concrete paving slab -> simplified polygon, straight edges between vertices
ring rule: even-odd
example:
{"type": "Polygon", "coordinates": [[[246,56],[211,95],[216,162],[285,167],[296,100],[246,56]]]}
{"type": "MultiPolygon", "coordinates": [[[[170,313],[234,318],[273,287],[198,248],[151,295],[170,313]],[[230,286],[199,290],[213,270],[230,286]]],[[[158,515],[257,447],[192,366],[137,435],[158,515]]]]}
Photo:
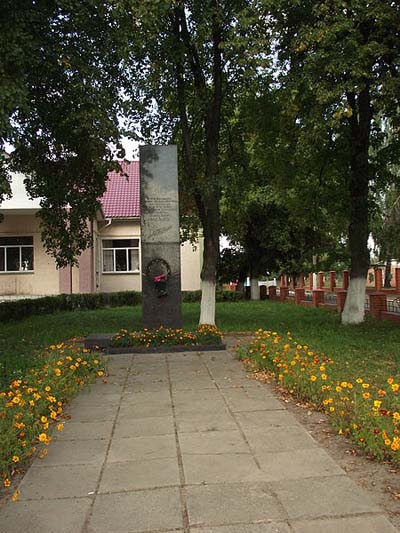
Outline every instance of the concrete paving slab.
{"type": "Polygon", "coordinates": [[[72,440],[87,440],[110,439],[113,426],[113,420],[108,421],[94,422],[80,422],[68,421],[64,422],[64,429],[60,432],[55,433],[54,437],[57,441],[72,440]]]}
{"type": "Polygon", "coordinates": [[[126,493],[99,495],[96,499],[93,510],[87,529],[89,533],[143,532],[148,531],[173,529],[183,527],[179,488],[162,488],[160,489],[126,493]]]}
{"type": "Polygon", "coordinates": [[[288,514],[290,519],[305,519],[340,516],[355,514],[370,513],[374,512],[379,513],[379,508],[348,476],[342,476],[296,480],[287,480],[271,484],[275,493],[284,506],[288,514]]]}
{"type": "Polygon", "coordinates": [[[251,379],[245,376],[245,373],[242,378],[231,378],[227,377],[225,378],[215,378],[215,382],[217,383],[218,387],[222,389],[227,388],[249,387],[256,388],[260,388],[263,386],[260,382],[251,379]]]}
{"type": "Polygon", "coordinates": [[[263,428],[286,427],[291,426],[295,427],[300,425],[295,417],[287,411],[283,410],[275,410],[273,411],[253,411],[236,413],[236,418],[242,428],[246,429],[253,428],[263,428]]]}
{"type": "Polygon", "coordinates": [[[92,408],[97,408],[100,406],[113,407],[118,405],[121,399],[121,394],[116,393],[112,393],[105,395],[98,393],[93,393],[89,394],[91,395],[80,396],[71,403],[71,408],[75,409],[79,409],[83,408],[87,409],[92,408]]]}
{"type": "Polygon", "coordinates": [[[215,385],[212,380],[208,377],[209,378],[194,378],[188,381],[186,380],[171,380],[172,391],[185,390],[198,390],[211,389],[215,389],[215,385]]]}
{"type": "Polygon", "coordinates": [[[80,499],[46,500],[40,501],[20,501],[8,503],[1,511],[0,528],[5,533],[21,533],[25,532],[34,533],[76,533],[81,531],[91,504],[91,498],[82,498],[80,499]]]}
{"type": "Polygon", "coordinates": [[[104,461],[108,445],[107,440],[80,440],[78,441],[58,441],[52,442],[48,449],[48,453],[42,460],[36,461],[34,466],[44,468],[49,466],[70,465],[101,465],[104,461]]]}
{"type": "Polygon", "coordinates": [[[281,520],[286,518],[286,514],[282,506],[265,483],[240,483],[237,484],[207,485],[187,488],[187,499],[190,525],[196,526],[203,525],[217,525],[252,522],[264,520],[281,520]]]}
{"type": "Polygon", "coordinates": [[[78,422],[89,421],[87,422],[101,421],[114,420],[117,412],[117,405],[102,406],[90,407],[86,406],[80,402],[81,403],[70,407],[68,410],[68,414],[74,422],[78,422]]]}
{"type": "Polygon", "coordinates": [[[264,479],[268,481],[291,480],[321,476],[339,476],[343,474],[343,470],[338,465],[324,450],[317,448],[308,449],[259,454],[256,456],[264,473],[264,479]]]}
{"type": "Polygon", "coordinates": [[[120,398],[122,402],[127,402],[131,401],[138,404],[149,403],[155,403],[170,402],[170,393],[167,389],[160,391],[147,392],[143,391],[135,391],[131,389],[127,389],[124,393],[121,398],[120,398]]]}
{"type": "Polygon", "coordinates": [[[175,457],[173,458],[168,458],[148,460],[141,459],[140,461],[106,464],[102,477],[99,490],[100,493],[115,492],[120,492],[169,486],[179,486],[180,482],[178,465],[175,457]]]}
{"type": "Polygon", "coordinates": [[[313,448],[317,447],[317,443],[302,426],[287,426],[286,427],[260,428],[245,428],[244,432],[254,453],[257,454],[269,452],[282,452],[294,450],[313,448]]]}
{"type": "Polygon", "coordinates": [[[251,453],[248,446],[239,430],[222,430],[220,431],[215,431],[191,433],[184,433],[179,436],[181,450],[183,454],[218,454],[241,453],[251,453]]]}
{"type": "Polygon", "coordinates": [[[169,458],[176,458],[176,446],[175,435],[158,435],[158,436],[126,438],[113,438],[107,459],[107,463],[134,461],[142,459],[169,458]]]}
{"type": "Polygon", "coordinates": [[[98,381],[94,384],[89,386],[88,388],[83,390],[80,394],[83,397],[87,397],[93,394],[97,394],[103,396],[110,394],[122,394],[123,388],[124,388],[123,384],[113,384],[106,376],[106,382],[98,381]]]}
{"type": "Polygon", "coordinates": [[[173,395],[174,405],[186,405],[194,402],[198,403],[206,400],[217,401],[221,402],[221,395],[219,391],[215,389],[195,390],[179,390],[174,392],[173,395]]]}
{"type": "Polygon", "coordinates": [[[126,391],[143,392],[169,391],[170,387],[168,380],[159,380],[157,381],[152,381],[146,382],[138,381],[130,382],[128,381],[125,389],[126,391]]]}
{"type": "Polygon", "coordinates": [[[194,414],[198,414],[215,413],[226,409],[226,405],[221,397],[218,399],[206,400],[202,399],[198,400],[194,400],[190,402],[185,403],[181,403],[175,406],[176,415],[178,416],[194,414]]]}
{"type": "Polygon", "coordinates": [[[20,500],[33,500],[63,498],[87,497],[89,493],[93,493],[96,489],[101,469],[101,464],[92,466],[84,465],[54,466],[45,468],[31,467],[22,480],[18,488],[20,492],[20,500]]]}
{"type": "Polygon", "coordinates": [[[119,418],[115,427],[114,434],[114,438],[136,437],[140,437],[156,435],[161,435],[174,434],[174,425],[172,416],[167,416],[165,417],[157,417],[137,418],[127,422],[127,420],[123,418],[119,418]]]}
{"type": "Polygon", "coordinates": [[[183,463],[186,482],[190,484],[217,483],[226,483],[258,481],[265,480],[263,472],[257,466],[252,456],[247,454],[220,454],[218,455],[183,455],[183,463]]]}
{"type": "Polygon", "coordinates": [[[253,398],[249,397],[241,399],[237,399],[227,400],[229,405],[233,412],[256,411],[273,410],[280,409],[284,409],[283,404],[277,398],[270,396],[271,397],[266,396],[262,399],[253,398]]]}
{"type": "Polygon", "coordinates": [[[150,403],[137,405],[136,404],[124,403],[120,408],[118,416],[118,420],[125,419],[131,419],[151,417],[172,417],[172,405],[166,403],[163,405],[154,404],[150,403]]]}
{"type": "Polygon", "coordinates": [[[279,523],[272,521],[265,522],[256,524],[239,524],[223,526],[214,526],[198,528],[192,528],[189,530],[193,533],[288,533],[292,532],[287,523],[283,522],[279,522],[279,523]]]}
{"type": "Polygon", "coordinates": [[[222,410],[215,413],[196,414],[186,415],[177,415],[176,420],[178,431],[180,433],[205,432],[208,431],[217,431],[233,429],[237,429],[237,425],[231,414],[225,409],[222,410]]]}
{"type": "Polygon", "coordinates": [[[322,532],[327,533],[395,533],[399,530],[393,526],[385,516],[381,515],[366,515],[363,516],[338,518],[334,519],[322,519],[291,522],[294,533],[318,533],[322,532]]]}
{"type": "Polygon", "coordinates": [[[249,398],[262,400],[269,397],[275,397],[274,393],[272,388],[268,387],[258,388],[250,387],[246,387],[242,387],[232,388],[227,388],[222,390],[223,396],[228,400],[234,401],[249,398]]]}

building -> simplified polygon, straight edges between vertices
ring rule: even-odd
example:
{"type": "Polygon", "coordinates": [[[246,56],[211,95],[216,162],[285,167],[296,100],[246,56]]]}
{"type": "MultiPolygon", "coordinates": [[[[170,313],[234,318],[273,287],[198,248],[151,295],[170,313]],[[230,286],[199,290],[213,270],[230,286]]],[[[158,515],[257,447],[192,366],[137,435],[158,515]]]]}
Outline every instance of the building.
{"type": "MultiPolygon", "coordinates": [[[[141,291],[140,260],[140,196],[139,161],[122,164],[123,174],[113,171],[107,175],[107,190],[100,202],[102,207],[95,220],[90,221],[90,226],[93,237],[93,246],[83,252],[79,259],[79,267],[57,269],[54,259],[45,252],[40,233],[40,200],[29,200],[23,181],[25,177],[21,174],[13,174],[12,187],[13,197],[0,205],[0,213],[5,217],[0,226],[0,296],[14,297],[48,295],[63,293],[112,292],[127,290],[141,291]]],[[[201,241],[194,249],[190,243],[184,243],[181,248],[181,268],[182,290],[200,290],[201,250],[201,241]]]]}

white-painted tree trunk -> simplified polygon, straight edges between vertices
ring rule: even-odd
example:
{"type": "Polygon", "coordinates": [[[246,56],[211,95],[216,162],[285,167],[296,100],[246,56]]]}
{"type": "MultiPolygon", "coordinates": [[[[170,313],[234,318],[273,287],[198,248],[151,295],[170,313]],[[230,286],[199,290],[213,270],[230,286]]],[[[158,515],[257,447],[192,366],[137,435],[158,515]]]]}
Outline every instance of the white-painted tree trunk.
{"type": "Polygon", "coordinates": [[[358,324],[363,322],[365,314],[365,312],[366,279],[362,277],[350,278],[348,291],[344,308],[342,315],[342,324],[358,324]]]}
{"type": "Polygon", "coordinates": [[[200,321],[198,323],[203,324],[215,325],[215,313],[216,291],[216,282],[207,280],[202,280],[201,285],[202,294],[201,299],[200,321]]]}
{"type": "Polygon", "coordinates": [[[260,298],[260,291],[258,283],[258,278],[251,278],[250,281],[250,294],[251,300],[259,300],[260,298]]]}

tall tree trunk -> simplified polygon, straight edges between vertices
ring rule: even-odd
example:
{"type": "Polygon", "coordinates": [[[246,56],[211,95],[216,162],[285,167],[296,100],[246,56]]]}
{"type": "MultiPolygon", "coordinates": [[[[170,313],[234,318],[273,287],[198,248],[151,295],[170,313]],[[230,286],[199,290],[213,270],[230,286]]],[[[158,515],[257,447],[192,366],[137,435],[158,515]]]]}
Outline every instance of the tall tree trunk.
{"type": "Polygon", "coordinates": [[[204,244],[203,261],[203,265],[201,273],[201,287],[202,291],[201,300],[200,318],[199,323],[215,325],[216,282],[216,271],[219,254],[219,214],[215,212],[213,217],[209,212],[207,219],[203,221],[204,244]],[[214,220],[215,215],[218,215],[218,221],[214,220]]]}
{"type": "Polygon", "coordinates": [[[365,310],[365,296],[367,276],[369,264],[368,238],[369,234],[368,213],[369,169],[369,161],[368,156],[371,119],[372,115],[368,82],[366,81],[365,86],[358,96],[348,93],[348,100],[354,114],[349,118],[352,144],[351,163],[351,175],[349,187],[350,193],[350,212],[349,241],[351,260],[349,288],[344,309],[342,315],[342,323],[347,324],[358,324],[364,320],[365,310]]]}

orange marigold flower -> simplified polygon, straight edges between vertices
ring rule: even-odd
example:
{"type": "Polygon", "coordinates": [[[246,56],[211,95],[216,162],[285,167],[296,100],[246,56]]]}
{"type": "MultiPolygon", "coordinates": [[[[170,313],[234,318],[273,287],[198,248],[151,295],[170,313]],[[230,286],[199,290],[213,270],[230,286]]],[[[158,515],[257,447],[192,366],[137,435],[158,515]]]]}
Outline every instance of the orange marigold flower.
{"type": "Polygon", "coordinates": [[[362,395],[364,399],[369,399],[370,395],[370,393],[363,393],[363,395],[362,395]]]}
{"type": "Polygon", "coordinates": [[[3,483],[4,487],[6,487],[6,488],[10,486],[11,485],[11,481],[7,478],[6,478],[3,483]]]}
{"type": "Polygon", "coordinates": [[[59,423],[57,426],[57,430],[60,431],[62,431],[64,427],[64,424],[63,423],[59,423]]]}

